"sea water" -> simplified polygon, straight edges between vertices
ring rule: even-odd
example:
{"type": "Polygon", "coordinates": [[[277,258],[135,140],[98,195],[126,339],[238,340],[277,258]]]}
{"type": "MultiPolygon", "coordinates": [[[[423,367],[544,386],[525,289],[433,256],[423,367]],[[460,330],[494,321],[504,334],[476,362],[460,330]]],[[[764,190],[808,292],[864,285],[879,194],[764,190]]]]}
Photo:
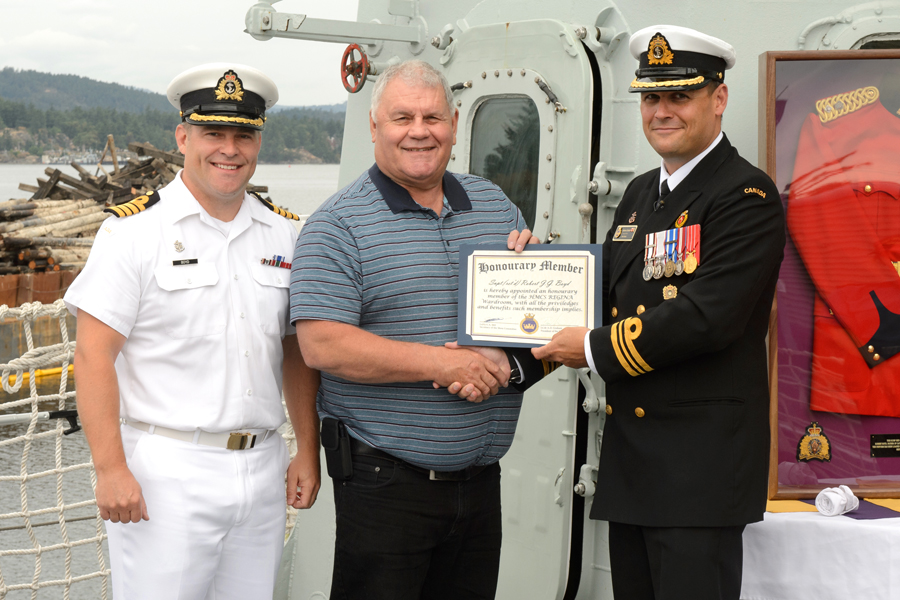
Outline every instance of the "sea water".
{"type": "MultiPolygon", "coordinates": [[[[259,164],[251,181],[252,185],[268,186],[269,190],[264,196],[270,197],[275,204],[297,214],[309,214],[337,190],[339,164],[259,164]]],[[[33,194],[17,189],[20,183],[37,186],[37,178],[47,179],[45,168],[58,169],[65,174],[78,178],[78,173],[69,165],[19,164],[0,164],[0,202],[13,198],[29,198],[33,194]]],[[[107,171],[111,171],[111,165],[103,165],[107,171]]],[[[88,168],[89,172],[95,173],[96,169],[88,168]]]]}

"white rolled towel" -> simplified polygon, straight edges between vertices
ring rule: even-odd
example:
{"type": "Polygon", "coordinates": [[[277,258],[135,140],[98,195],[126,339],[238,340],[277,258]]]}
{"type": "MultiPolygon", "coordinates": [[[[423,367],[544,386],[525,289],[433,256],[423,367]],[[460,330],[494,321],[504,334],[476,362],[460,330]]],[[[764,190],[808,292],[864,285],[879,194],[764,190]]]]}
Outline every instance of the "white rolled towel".
{"type": "Polygon", "coordinates": [[[815,503],[817,510],[822,514],[826,516],[834,516],[841,515],[856,510],[859,505],[859,501],[847,485],[842,485],[838,487],[824,489],[817,495],[815,503]]]}

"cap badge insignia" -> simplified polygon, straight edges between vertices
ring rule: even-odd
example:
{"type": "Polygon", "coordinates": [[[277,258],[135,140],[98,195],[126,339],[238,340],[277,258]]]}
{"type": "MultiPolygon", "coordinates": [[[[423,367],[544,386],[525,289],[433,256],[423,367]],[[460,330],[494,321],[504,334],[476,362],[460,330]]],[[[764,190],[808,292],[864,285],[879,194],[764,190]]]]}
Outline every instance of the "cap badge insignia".
{"type": "Polygon", "coordinates": [[[634,222],[636,219],[637,213],[635,212],[633,212],[630,217],[628,221],[629,224],[634,223],[634,222]]]}
{"type": "Polygon", "coordinates": [[[688,217],[688,212],[686,209],[677,219],[675,223],[675,228],[682,228],[687,221],[688,217]]]}
{"type": "Polygon", "coordinates": [[[220,78],[215,89],[216,101],[231,100],[242,102],[244,93],[241,80],[233,70],[229,70],[220,78]]]}
{"type": "Polygon", "coordinates": [[[174,244],[174,249],[175,247],[176,252],[180,252],[184,251],[184,247],[182,243],[180,241],[176,240],[174,244]]]}
{"type": "Polygon", "coordinates": [[[673,285],[668,285],[663,288],[663,296],[664,300],[676,299],[677,295],[677,287],[673,285]]]}
{"type": "Polygon", "coordinates": [[[675,57],[674,53],[670,49],[666,39],[662,34],[658,33],[650,41],[648,48],[648,65],[664,64],[668,65],[672,64],[675,57]]]}
{"type": "Polygon", "coordinates": [[[830,442],[817,422],[813,422],[810,426],[806,428],[807,434],[802,437],[798,445],[797,454],[797,461],[805,461],[815,460],[831,462],[830,442]]]}

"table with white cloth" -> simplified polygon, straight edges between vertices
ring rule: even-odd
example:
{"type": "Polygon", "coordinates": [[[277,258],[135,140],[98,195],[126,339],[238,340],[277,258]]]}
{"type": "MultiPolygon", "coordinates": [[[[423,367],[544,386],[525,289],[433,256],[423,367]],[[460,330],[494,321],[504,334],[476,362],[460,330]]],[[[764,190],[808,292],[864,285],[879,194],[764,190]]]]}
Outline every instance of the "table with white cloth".
{"type": "Polygon", "coordinates": [[[762,522],[747,525],[744,534],[744,564],[741,600],[798,600],[812,598],[819,600],[896,600],[900,597],[900,518],[859,520],[846,516],[827,517],[816,512],[767,513],[762,522]]]}

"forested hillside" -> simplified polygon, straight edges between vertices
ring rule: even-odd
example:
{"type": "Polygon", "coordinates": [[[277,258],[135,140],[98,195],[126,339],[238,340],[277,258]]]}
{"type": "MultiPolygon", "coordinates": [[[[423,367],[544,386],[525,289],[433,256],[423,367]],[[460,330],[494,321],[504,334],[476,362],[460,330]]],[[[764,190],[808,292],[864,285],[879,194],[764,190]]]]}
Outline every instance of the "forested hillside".
{"type": "Polygon", "coordinates": [[[45,73],[29,70],[17,70],[10,67],[0,69],[0,96],[6,99],[22,102],[41,109],[69,110],[75,108],[105,108],[127,113],[140,113],[149,108],[164,111],[170,110],[171,106],[164,95],[114,83],[106,83],[75,75],[64,75],[45,73]]]}
{"type": "MultiPolygon", "coordinates": [[[[163,95],[71,75],[57,75],[0,68],[0,162],[35,162],[45,154],[53,158],[76,152],[101,152],[109,134],[114,135],[117,146],[124,148],[131,142],[149,142],[160,149],[175,150],[174,131],[180,119],[163,95]],[[68,104],[55,101],[65,97],[68,104]]],[[[313,108],[291,107],[269,113],[260,160],[264,162],[339,162],[344,116],[339,107],[318,106],[313,108]]]]}

